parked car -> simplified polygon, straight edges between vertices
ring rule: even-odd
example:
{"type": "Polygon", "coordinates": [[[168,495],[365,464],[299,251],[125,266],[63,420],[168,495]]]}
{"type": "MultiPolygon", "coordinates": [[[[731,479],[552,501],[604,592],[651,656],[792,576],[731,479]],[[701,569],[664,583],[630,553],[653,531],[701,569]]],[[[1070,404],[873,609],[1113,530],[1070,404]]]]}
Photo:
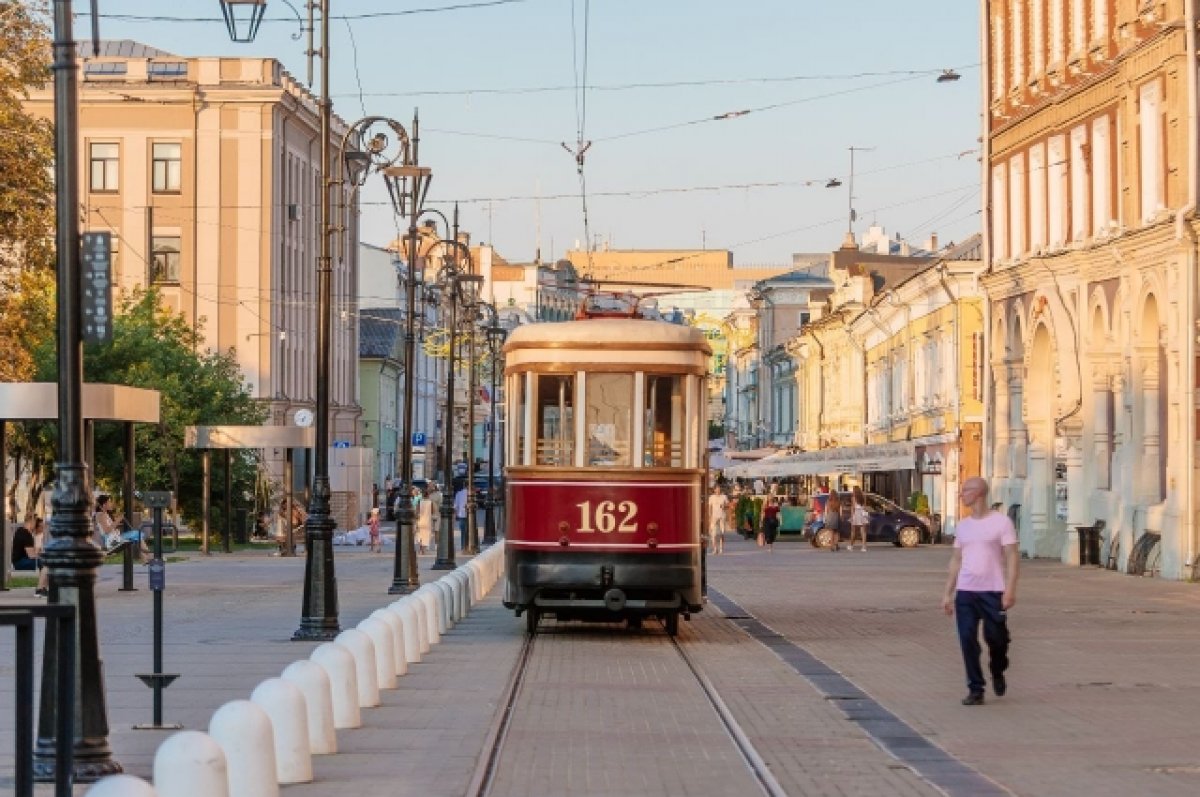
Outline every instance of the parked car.
{"type": "MultiPolygon", "coordinates": [[[[909,548],[922,544],[929,544],[932,540],[932,532],[928,520],[876,494],[867,492],[864,497],[870,520],[867,532],[869,542],[890,542],[896,546],[909,548]]],[[[825,529],[820,517],[813,519],[810,541],[816,547],[828,547],[832,536],[831,532],[825,529]]],[[[842,505],[843,526],[847,531],[842,534],[842,542],[847,541],[851,503],[850,492],[839,493],[842,505]]]]}
{"type": "MultiPolygon", "coordinates": [[[[473,485],[475,492],[476,503],[481,506],[488,495],[490,487],[494,487],[498,490],[502,489],[499,477],[494,477],[489,485],[489,477],[485,474],[476,473],[473,477],[473,485]]],[[[501,497],[498,493],[497,498],[501,497]]]]}

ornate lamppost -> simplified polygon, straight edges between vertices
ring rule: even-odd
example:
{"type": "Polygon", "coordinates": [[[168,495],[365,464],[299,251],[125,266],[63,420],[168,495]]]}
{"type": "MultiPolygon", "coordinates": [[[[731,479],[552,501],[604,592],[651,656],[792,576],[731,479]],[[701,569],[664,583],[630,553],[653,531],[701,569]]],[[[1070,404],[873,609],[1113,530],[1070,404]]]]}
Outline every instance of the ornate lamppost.
{"type": "Polygon", "coordinates": [[[489,302],[482,302],[481,306],[490,311],[490,322],[485,330],[489,353],[489,368],[491,380],[490,391],[490,407],[487,442],[488,458],[488,489],[484,504],[485,514],[485,532],[483,542],[484,547],[494,545],[497,539],[496,515],[496,455],[498,383],[500,366],[500,349],[508,332],[499,323],[498,313],[494,304],[489,302]]]}
{"type": "Polygon", "coordinates": [[[45,635],[42,686],[34,764],[35,780],[54,782],[58,763],[56,753],[56,719],[60,712],[73,712],[72,777],[77,782],[88,782],[123,770],[112,756],[97,628],[94,586],[103,555],[91,540],[91,477],[83,455],[84,436],[83,409],[82,287],[79,226],[77,46],[72,32],[73,14],[71,0],[53,0],[53,20],[56,212],[58,404],[58,457],[52,500],[53,514],[50,521],[50,539],[41,557],[49,571],[49,602],[75,606],[74,640],[74,703],[69,706],[58,705],[57,683],[60,661],[57,634],[48,629],[45,635]]]}
{"type": "Polygon", "coordinates": [[[476,323],[479,318],[479,301],[475,300],[468,305],[465,325],[468,333],[468,373],[467,410],[464,439],[464,460],[466,464],[466,543],[462,552],[473,555],[479,553],[479,539],[477,519],[477,505],[474,486],[475,420],[475,413],[477,401],[476,368],[476,323]]]}
{"type": "MultiPolygon", "coordinates": [[[[441,239],[434,245],[448,248],[443,257],[443,265],[438,274],[437,282],[442,288],[444,301],[448,311],[448,359],[445,414],[443,423],[446,439],[443,449],[443,472],[446,485],[442,500],[436,560],[433,566],[434,570],[451,570],[456,568],[454,549],[453,433],[457,315],[457,308],[462,296],[462,286],[467,283],[477,283],[482,281],[482,277],[473,273],[471,256],[469,247],[457,240],[441,239]]],[[[468,496],[471,486],[468,482],[468,496]]]]}

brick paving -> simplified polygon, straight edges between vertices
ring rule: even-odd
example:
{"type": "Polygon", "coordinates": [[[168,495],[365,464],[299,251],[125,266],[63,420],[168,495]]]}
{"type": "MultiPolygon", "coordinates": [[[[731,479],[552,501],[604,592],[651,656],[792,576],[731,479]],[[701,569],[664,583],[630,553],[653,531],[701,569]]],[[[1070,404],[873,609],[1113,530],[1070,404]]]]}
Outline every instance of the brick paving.
{"type": "MultiPolygon", "coordinates": [[[[1200,599],[1196,587],[1041,561],[1024,562],[1019,601],[1011,613],[1014,642],[1009,695],[973,709],[958,705],[965,687],[952,624],[938,607],[949,548],[872,546],[871,551],[830,554],[786,537],[772,554],[733,538],[724,556],[709,558],[711,585],[811,660],[799,669],[745,633],[751,622],[725,618],[715,603],[681,627],[680,638],[788,795],[941,794],[910,760],[887,752],[885,713],[947,761],[1020,795],[1183,795],[1200,790],[1200,755],[1194,718],[1200,715],[1200,631],[1193,622],[1200,599]],[[858,704],[829,698],[831,673],[864,697],[858,704]]],[[[655,623],[640,630],[548,622],[538,641],[495,782],[496,795],[755,794],[758,787],[688,672],[655,623]]],[[[284,795],[462,795],[469,785],[521,646],[524,624],[500,606],[496,591],[384,697],[383,707],[364,711],[364,728],[339,732],[340,755],[314,758],[317,783],[285,788],[284,795]]],[[[303,560],[234,553],[168,565],[166,669],[183,675],[165,694],[165,720],[203,729],[216,706],[247,696],[255,685],[314,647],[288,641],[298,622],[303,560]]],[[[113,748],[128,771],[147,777],[161,732],[131,730],[151,717],[151,694],[132,674],[150,669],[151,598],[140,567],[137,593],[119,593],[119,568],[105,567],[97,589],[113,748]]],[[[343,627],[350,627],[390,599],[391,558],[339,547],[337,563],[343,627]]],[[[0,636],[0,791],[10,775],[13,738],[11,633],[0,636]]],[[[28,601],[30,589],[0,594],[0,604],[28,601]]],[[[942,785],[949,794],[972,794],[967,781],[942,785]]]]}

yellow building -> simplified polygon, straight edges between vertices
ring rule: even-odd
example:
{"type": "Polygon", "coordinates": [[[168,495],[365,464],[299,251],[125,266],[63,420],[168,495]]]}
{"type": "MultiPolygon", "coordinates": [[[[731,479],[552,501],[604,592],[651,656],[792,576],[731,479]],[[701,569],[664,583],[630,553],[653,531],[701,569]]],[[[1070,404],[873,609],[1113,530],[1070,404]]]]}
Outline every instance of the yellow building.
{"type": "Polygon", "coordinates": [[[1077,561],[1076,527],[1105,522],[1102,558],[1120,568],[1178,578],[1194,577],[1197,559],[1196,484],[1197,159],[1200,152],[1196,63],[1198,12],[1191,0],[985,0],[981,5],[985,36],[986,182],[988,331],[992,386],[986,465],[999,499],[1017,520],[1024,554],[1077,561]]]}

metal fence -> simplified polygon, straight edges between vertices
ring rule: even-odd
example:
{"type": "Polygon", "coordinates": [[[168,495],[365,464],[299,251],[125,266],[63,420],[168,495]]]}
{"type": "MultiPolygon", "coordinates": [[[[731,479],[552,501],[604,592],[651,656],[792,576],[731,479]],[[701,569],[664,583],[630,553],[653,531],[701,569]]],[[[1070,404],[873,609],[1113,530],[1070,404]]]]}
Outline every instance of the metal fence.
{"type": "Polygon", "coordinates": [[[74,606],[69,604],[40,604],[0,606],[0,626],[12,626],[16,633],[14,794],[18,797],[34,797],[34,748],[35,622],[39,617],[47,621],[46,639],[57,648],[57,693],[56,704],[59,709],[55,722],[55,797],[71,797],[73,779],[75,634],[76,619],[74,606]]]}

